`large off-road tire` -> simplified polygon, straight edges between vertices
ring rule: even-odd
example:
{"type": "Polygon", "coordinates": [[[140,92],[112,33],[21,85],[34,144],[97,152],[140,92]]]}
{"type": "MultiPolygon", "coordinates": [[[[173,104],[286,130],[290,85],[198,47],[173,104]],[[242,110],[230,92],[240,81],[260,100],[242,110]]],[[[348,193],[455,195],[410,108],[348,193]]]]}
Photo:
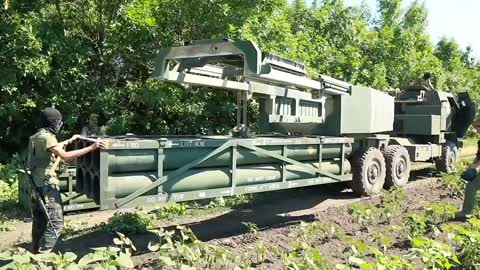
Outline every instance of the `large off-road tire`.
{"type": "Polygon", "coordinates": [[[443,145],[442,149],[442,153],[441,157],[440,157],[435,160],[436,166],[436,170],[440,172],[444,172],[449,173],[457,171],[455,166],[457,161],[458,155],[458,149],[455,143],[449,141],[443,145]]]}
{"type": "Polygon", "coordinates": [[[373,147],[371,147],[359,153],[354,158],[352,168],[352,172],[353,176],[352,181],[352,188],[354,192],[361,195],[368,196],[376,194],[380,192],[383,188],[385,180],[386,173],[385,160],[380,150],[373,147]]]}
{"type": "Polygon", "coordinates": [[[397,186],[400,187],[406,185],[408,181],[410,176],[411,164],[408,151],[405,147],[398,145],[392,145],[388,146],[382,151],[385,159],[386,167],[386,175],[384,187],[389,188],[393,186],[397,186]]]}

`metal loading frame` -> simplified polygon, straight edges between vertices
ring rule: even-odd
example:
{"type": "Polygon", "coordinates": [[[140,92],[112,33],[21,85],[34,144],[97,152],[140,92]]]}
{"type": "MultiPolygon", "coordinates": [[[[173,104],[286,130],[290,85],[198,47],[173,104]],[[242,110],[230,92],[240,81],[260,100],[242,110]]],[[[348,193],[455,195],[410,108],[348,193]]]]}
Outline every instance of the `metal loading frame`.
{"type": "Polygon", "coordinates": [[[93,201],[86,202],[82,203],[72,203],[71,201],[85,194],[81,193],[76,193],[73,189],[73,174],[72,172],[68,172],[67,184],[68,190],[68,191],[61,193],[67,196],[63,201],[63,210],[66,212],[74,211],[91,209],[95,208],[99,208],[99,205],[93,201]]]}
{"type": "MultiPolygon", "coordinates": [[[[112,199],[102,200],[102,198],[109,198],[108,193],[103,190],[107,183],[104,183],[104,179],[108,179],[108,164],[102,165],[100,185],[104,196],[101,197],[101,209],[108,209],[124,207],[132,207],[152,203],[161,203],[171,201],[183,201],[194,200],[218,197],[278,190],[346,181],[352,180],[352,174],[344,174],[345,148],[345,144],[349,144],[353,143],[353,138],[334,137],[316,137],[314,138],[288,138],[285,142],[278,141],[278,142],[261,140],[241,139],[232,139],[227,141],[208,154],[193,161],[162,177],[163,165],[163,156],[159,156],[158,165],[158,178],[149,185],[139,189],[133,193],[121,199],[112,199]],[[162,189],[162,185],[169,181],[175,180],[183,173],[206,161],[227,149],[230,149],[231,157],[230,165],[231,171],[231,186],[224,188],[208,189],[195,191],[168,193],[161,193],[162,189]],[[282,166],[281,177],[281,181],[272,183],[266,183],[253,185],[237,186],[237,159],[238,149],[243,147],[254,152],[261,153],[277,160],[282,166]],[[327,144],[336,144],[341,145],[341,152],[340,175],[336,175],[331,173],[322,171],[320,166],[315,170],[312,171],[312,167],[300,162],[287,157],[287,145],[303,144],[318,145],[318,149],[322,149],[322,145],[327,144]],[[299,166],[318,175],[319,177],[286,181],[286,164],[291,164],[299,166]],[[282,155],[271,153],[259,147],[262,145],[283,145],[282,155]],[[155,195],[143,196],[142,195],[156,188],[158,189],[159,194],[155,195]]],[[[108,162],[108,152],[105,151],[105,155],[101,155],[101,162],[108,162]]],[[[321,152],[319,152],[318,159],[319,164],[323,162],[321,152]]]]}

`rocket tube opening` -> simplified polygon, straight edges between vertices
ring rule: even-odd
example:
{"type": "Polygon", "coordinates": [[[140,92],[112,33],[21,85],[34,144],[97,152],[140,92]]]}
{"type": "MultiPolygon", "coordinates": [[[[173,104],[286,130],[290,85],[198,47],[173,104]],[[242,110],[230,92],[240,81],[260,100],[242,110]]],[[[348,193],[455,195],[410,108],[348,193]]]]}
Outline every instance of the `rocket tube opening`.
{"type": "MultiPolygon", "coordinates": [[[[83,155],[77,158],[77,163],[80,164],[80,167],[84,165],[85,161],[85,155],[83,155]]],[[[82,140],[78,140],[75,146],[76,148],[77,149],[81,149],[85,147],[83,146],[85,146],[83,141],[82,140]]]]}
{"type": "MultiPolygon", "coordinates": [[[[92,152],[88,152],[88,153],[84,155],[84,163],[86,167],[90,169],[90,168],[92,165],[92,152]]],[[[85,147],[86,147],[92,144],[89,142],[85,142],[85,147]]]]}
{"type": "Polygon", "coordinates": [[[83,184],[84,179],[84,175],[83,170],[82,168],[77,168],[76,171],[76,181],[75,188],[76,192],[81,193],[83,192],[83,188],[84,182],[83,184]]]}
{"type": "Polygon", "coordinates": [[[92,156],[91,163],[92,161],[91,167],[95,168],[95,169],[99,168],[100,158],[100,150],[98,149],[94,150],[96,151],[91,152],[91,158],[92,156]]]}
{"type": "MultiPolygon", "coordinates": [[[[90,172],[94,175],[98,175],[100,171],[100,151],[101,150],[97,149],[89,153],[91,154],[90,158],[91,157],[89,168],[90,172]]],[[[92,187],[93,189],[93,186],[92,187]]]]}
{"type": "Polygon", "coordinates": [[[94,201],[98,204],[100,203],[100,181],[98,176],[96,175],[92,177],[92,196],[94,201]]]}
{"type": "Polygon", "coordinates": [[[85,171],[84,175],[83,192],[85,195],[86,193],[87,198],[92,198],[91,193],[92,183],[92,179],[91,175],[89,171],[85,171]]]}

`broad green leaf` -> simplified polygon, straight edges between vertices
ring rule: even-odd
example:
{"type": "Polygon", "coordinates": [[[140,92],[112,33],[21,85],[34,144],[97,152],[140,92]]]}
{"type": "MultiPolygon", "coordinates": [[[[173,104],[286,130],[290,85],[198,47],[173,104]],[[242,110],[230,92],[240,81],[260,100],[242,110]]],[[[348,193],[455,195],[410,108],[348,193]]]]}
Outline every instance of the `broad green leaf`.
{"type": "Polygon", "coordinates": [[[357,257],[352,256],[351,255],[348,259],[349,262],[357,266],[361,266],[361,265],[366,263],[365,261],[357,257]]]}
{"type": "Polygon", "coordinates": [[[95,253],[90,253],[81,258],[78,263],[79,267],[84,267],[94,262],[100,261],[108,259],[109,258],[101,254],[95,253]]]}
{"type": "Polygon", "coordinates": [[[12,257],[13,261],[18,263],[21,264],[26,264],[30,262],[30,258],[28,256],[18,255],[13,255],[12,257]]]}
{"type": "Polygon", "coordinates": [[[149,242],[148,245],[148,249],[153,252],[155,252],[159,250],[160,248],[160,244],[158,243],[149,242]]]}
{"type": "Polygon", "coordinates": [[[121,266],[125,267],[126,268],[130,268],[128,269],[134,268],[134,265],[131,259],[131,257],[123,253],[120,253],[116,260],[120,265],[121,266]]]}
{"type": "Polygon", "coordinates": [[[11,259],[11,254],[8,252],[3,252],[1,253],[0,254],[0,260],[7,260],[11,259]]]}
{"type": "Polygon", "coordinates": [[[64,260],[68,262],[72,262],[76,260],[77,259],[77,255],[74,253],[70,252],[66,252],[63,256],[64,260]]]}
{"type": "Polygon", "coordinates": [[[109,251],[115,253],[116,253],[118,252],[122,250],[118,247],[112,246],[108,248],[109,251]]]}
{"type": "Polygon", "coordinates": [[[121,239],[115,238],[114,237],[113,242],[115,245],[122,245],[123,243],[123,241],[119,240],[121,239]]]}

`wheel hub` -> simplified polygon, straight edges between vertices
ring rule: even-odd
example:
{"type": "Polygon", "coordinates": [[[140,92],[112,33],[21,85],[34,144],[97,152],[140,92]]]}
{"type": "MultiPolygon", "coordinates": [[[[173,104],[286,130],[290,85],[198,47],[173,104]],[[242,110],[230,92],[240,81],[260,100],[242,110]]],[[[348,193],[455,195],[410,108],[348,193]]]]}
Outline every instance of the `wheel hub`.
{"type": "Polygon", "coordinates": [[[406,166],[406,161],[404,159],[400,159],[396,164],[395,169],[395,174],[398,180],[399,179],[403,177],[406,170],[407,164],[406,166]]]}
{"type": "Polygon", "coordinates": [[[448,157],[448,162],[447,166],[451,169],[453,170],[455,167],[455,156],[452,154],[451,153],[448,157]]]}
{"type": "Polygon", "coordinates": [[[380,165],[376,162],[369,166],[367,173],[367,177],[368,181],[370,184],[374,184],[379,176],[380,174],[380,165]]]}

